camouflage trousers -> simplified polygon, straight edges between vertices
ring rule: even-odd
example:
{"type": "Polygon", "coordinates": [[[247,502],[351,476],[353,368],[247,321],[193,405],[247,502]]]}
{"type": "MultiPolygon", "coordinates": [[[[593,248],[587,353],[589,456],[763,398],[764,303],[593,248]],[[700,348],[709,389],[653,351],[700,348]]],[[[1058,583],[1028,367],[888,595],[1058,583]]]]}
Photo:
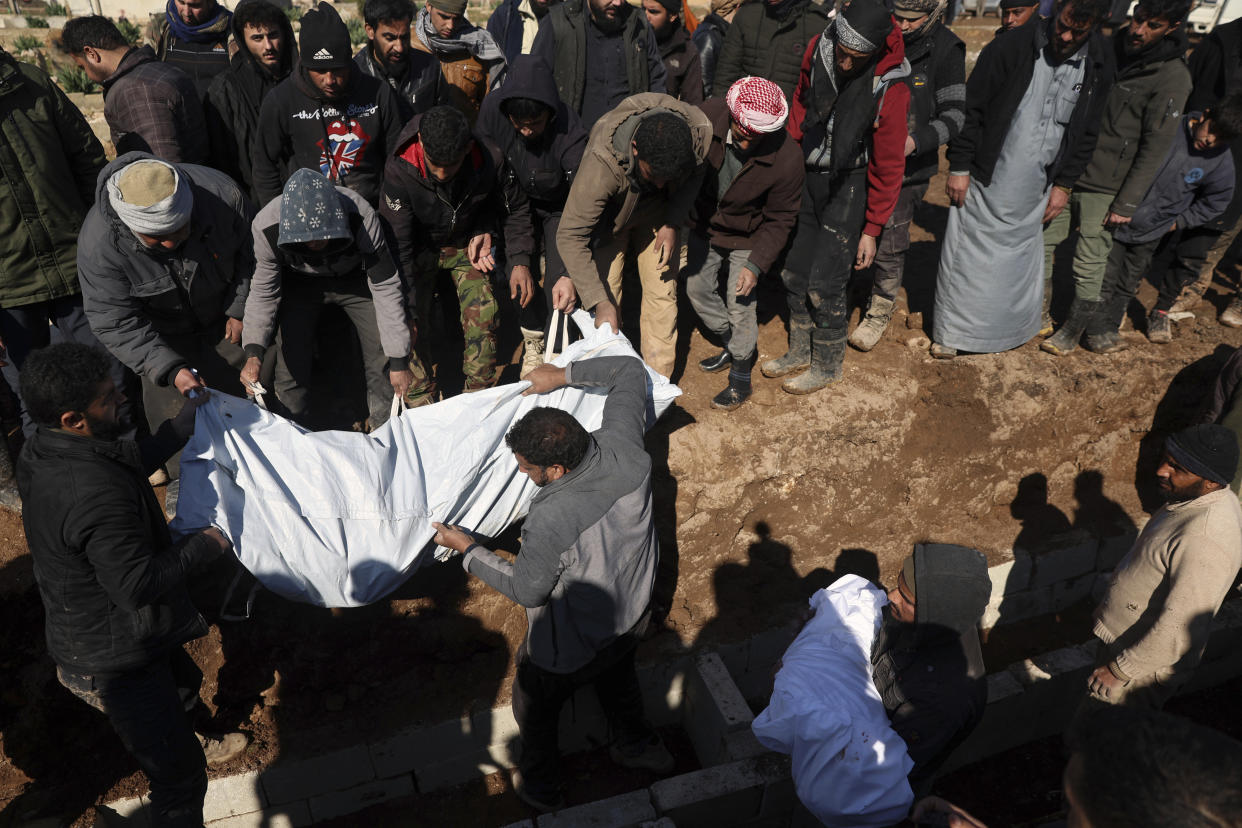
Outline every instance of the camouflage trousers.
{"type": "Polygon", "coordinates": [[[441,271],[448,271],[457,294],[464,341],[462,368],[465,379],[464,390],[468,392],[490,387],[494,381],[497,359],[496,331],[498,306],[488,276],[470,266],[465,250],[447,248],[441,251],[436,267],[422,269],[414,275],[417,317],[421,326],[410,366],[415,378],[406,394],[405,401],[412,408],[430,402],[436,389],[426,337],[430,335],[430,323],[436,287],[441,271]]]}

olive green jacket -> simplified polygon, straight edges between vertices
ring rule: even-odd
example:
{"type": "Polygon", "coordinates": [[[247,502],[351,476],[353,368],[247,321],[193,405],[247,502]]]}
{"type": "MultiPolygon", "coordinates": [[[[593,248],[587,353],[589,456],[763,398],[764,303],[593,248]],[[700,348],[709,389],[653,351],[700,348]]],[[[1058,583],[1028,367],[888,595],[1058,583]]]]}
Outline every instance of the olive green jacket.
{"type": "Polygon", "coordinates": [[[0,206],[0,307],[15,307],[80,293],[77,272],[77,239],[81,224],[94,200],[96,179],[106,161],[104,150],[79,110],[43,71],[0,50],[0,206]]]}

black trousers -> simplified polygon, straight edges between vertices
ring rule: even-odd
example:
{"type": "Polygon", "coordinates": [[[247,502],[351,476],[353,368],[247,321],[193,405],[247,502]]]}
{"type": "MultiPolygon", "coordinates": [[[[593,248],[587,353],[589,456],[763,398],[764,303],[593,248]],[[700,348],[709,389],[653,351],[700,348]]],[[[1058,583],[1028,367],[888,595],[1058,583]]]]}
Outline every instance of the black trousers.
{"type": "Polygon", "coordinates": [[[1154,309],[1167,311],[1177,299],[1183,287],[1197,279],[1206,257],[1220,234],[1219,230],[1204,228],[1194,228],[1168,233],[1159,239],[1144,243],[1132,244],[1114,241],[1107,263],[1100,298],[1107,301],[1113,297],[1123,296],[1133,298],[1144,275],[1153,261],[1171,253],[1172,258],[1159,282],[1159,295],[1154,309]]]}
{"type": "Polygon", "coordinates": [[[866,201],[866,169],[859,169],[836,176],[825,173],[808,171],[797,226],[782,274],[791,315],[805,318],[809,309],[815,327],[825,330],[833,340],[844,338],[848,332],[848,313],[847,290],[865,217],[866,201]]]}
{"type": "Polygon", "coordinates": [[[153,823],[157,826],[175,828],[200,828],[203,824],[203,805],[208,783],[204,753],[186,713],[197,704],[202,674],[183,648],[177,647],[166,657],[138,669],[116,673],[89,675],[78,674],[58,667],[58,679],[73,694],[105,714],[125,747],[137,761],[149,780],[153,823]]]}
{"type": "Polygon", "coordinates": [[[518,651],[516,677],[513,689],[513,709],[522,739],[522,753],[519,765],[527,788],[534,796],[554,799],[559,791],[559,723],[561,707],[580,687],[590,684],[594,686],[608,721],[611,738],[621,750],[646,744],[654,733],[644,717],[642,698],[635,667],[636,636],[628,632],[600,651],[592,661],[572,673],[558,674],[540,668],[531,661],[525,640],[518,651]]]}

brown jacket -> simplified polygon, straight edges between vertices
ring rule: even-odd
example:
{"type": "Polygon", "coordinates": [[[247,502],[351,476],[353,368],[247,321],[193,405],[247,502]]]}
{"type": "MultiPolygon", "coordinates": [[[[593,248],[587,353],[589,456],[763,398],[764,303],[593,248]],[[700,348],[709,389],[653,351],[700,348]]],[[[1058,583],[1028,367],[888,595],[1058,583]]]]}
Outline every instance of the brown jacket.
{"type": "Polygon", "coordinates": [[[722,197],[718,197],[717,175],[725,157],[727,138],[730,134],[731,117],[724,99],[714,97],[699,106],[711,123],[713,133],[706,159],[706,175],[695,206],[693,229],[714,245],[733,250],[750,250],[748,265],[759,276],[770,269],[785,246],[795,225],[801,203],[804,175],[803,156],[798,144],[782,129],[765,137],[751,157],[743,165],[722,197]]]}
{"type": "Polygon", "coordinates": [[[597,122],[591,131],[583,158],[570,190],[557,233],[557,245],[584,308],[589,309],[608,297],[592,255],[593,242],[605,242],[629,227],[635,215],[649,212],[649,208],[663,206],[663,224],[675,227],[686,226],[704,175],[703,162],[711,139],[711,124],[700,109],[660,93],[641,93],[628,98],[597,122]],[[658,193],[642,194],[634,188],[629,177],[633,156],[631,148],[632,136],[643,118],[658,112],[673,112],[686,120],[690,127],[696,158],[699,164],[686,180],[671,183],[658,193]]]}
{"type": "MultiPolygon", "coordinates": [[[[447,98],[444,102],[462,111],[467,117],[472,129],[477,119],[484,97],[488,94],[489,75],[488,68],[484,63],[469,53],[465,53],[453,59],[439,58],[441,76],[447,98]]],[[[417,36],[411,39],[411,48],[435,55],[417,36]]]]}

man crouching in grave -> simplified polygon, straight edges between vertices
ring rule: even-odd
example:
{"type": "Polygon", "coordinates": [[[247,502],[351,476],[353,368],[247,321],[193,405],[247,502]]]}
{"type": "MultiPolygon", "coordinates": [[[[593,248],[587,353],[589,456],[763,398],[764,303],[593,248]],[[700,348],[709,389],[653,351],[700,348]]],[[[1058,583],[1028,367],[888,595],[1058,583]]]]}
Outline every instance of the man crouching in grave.
{"type": "Polygon", "coordinates": [[[958,545],[919,543],[904,562],[895,587],[888,592],[889,605],[883,609],[883,621],[872,648],[872,677],[894,730],[904,740],[914,765],[907,777],[916,799],[927,794],[938,770],[953,750],[969,736],[981,719],[988,699],[985,672],[977,627],[990,597],[991,587],[986,559],[980,551],[958,545]]]}
{"type": "Polygon", "coordinates": [[[512,707],[522,739],[522,757],[512,776],[515,794],[539,811],[559,810],[565,804],[560,789],[558,725],[562,705],[582,686],[593,684],[609,723],[611,760],[624,767],[669,773],[675,761],[645,718],[635,665],[635,648],[647,623],[659,552],[653,517],[650,458],[644,447],[648,379],[642,363],[634,357],[603,357],[575,362],[563,368],[545,363],[526,376],[532,386],[523,393],[545,393],[567,385],[605,388],[607,395],[600,428],[588,434],[570,413],[551,407],[535,407],[513,425],[505,438],[520,469],[538,488],[522,528],[520,553],[513,564],[482,546],[461,528],[437,523],[434,543],[464,554],[463,568],[527,609],[528,632],[517,653],[512,707]]]}

